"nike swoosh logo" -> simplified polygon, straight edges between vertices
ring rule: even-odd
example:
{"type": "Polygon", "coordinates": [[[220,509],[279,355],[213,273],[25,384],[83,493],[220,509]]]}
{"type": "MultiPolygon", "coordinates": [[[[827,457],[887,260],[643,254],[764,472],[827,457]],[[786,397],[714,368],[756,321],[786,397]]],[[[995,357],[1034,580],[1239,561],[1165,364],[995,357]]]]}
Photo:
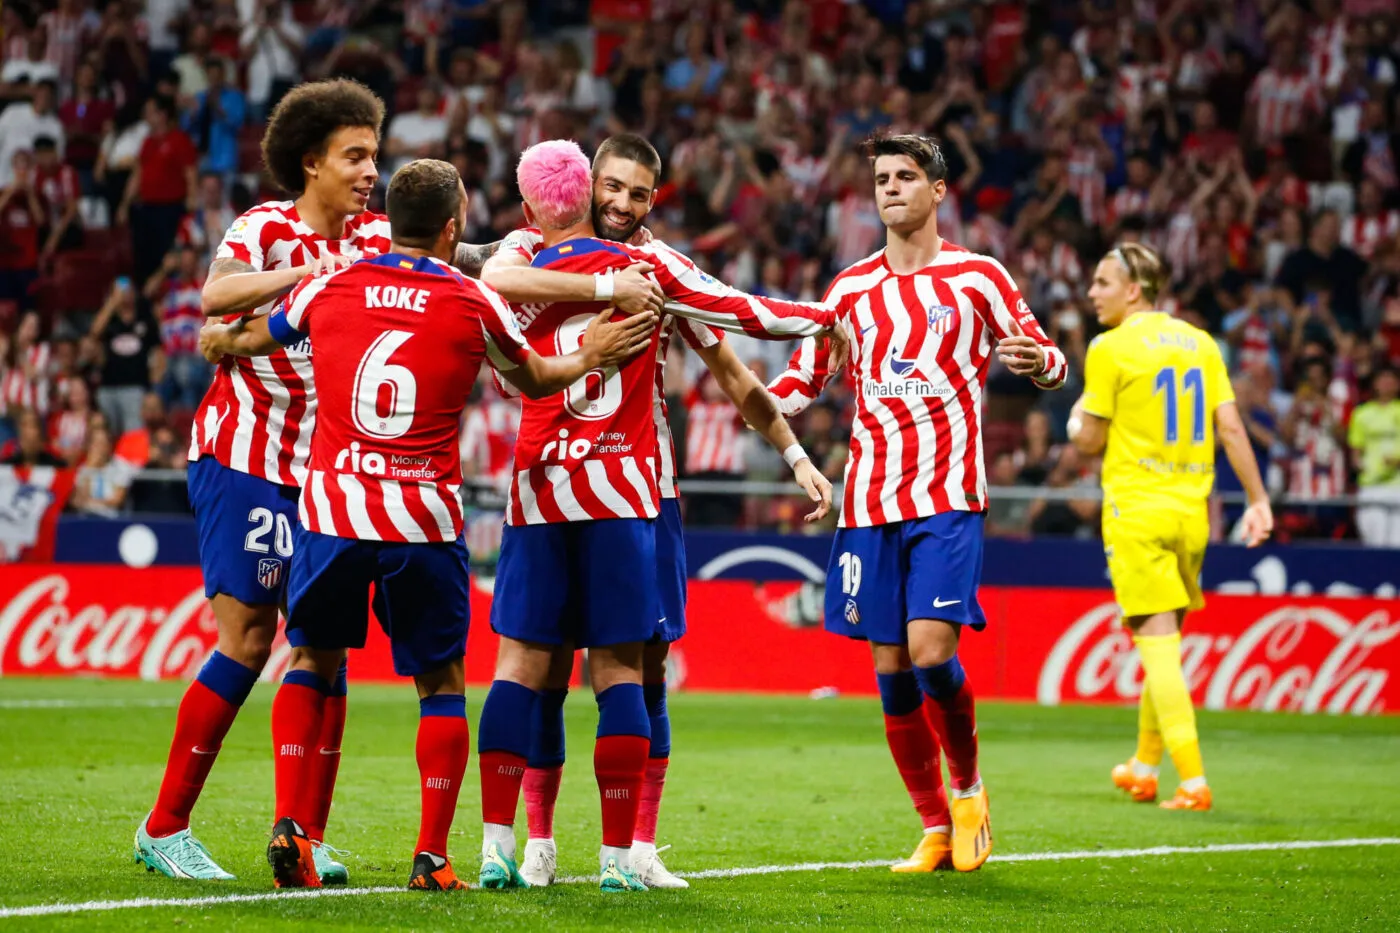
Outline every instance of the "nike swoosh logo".
{"type": "Polygon", "coordinates": [[[334,749],[320,748],[318,752],[322,755],[337,755],[341,754],[341,749],[338,748],[334,749]]]}
{"type": "Polygon", "coordinates": [[[865,327],[860,330],[860,334],[863,335],[867,333],[878,326],[877,323],[873,323],[865,327]]]}
{"type": "Polygon", "coordinates": [[[199,755],[216,755],[219,750],[209,750],[201,749],[198,745],[192,746],[192,753],[199,755]]]}
{"type": "Polygon", "coordinates": [[[956,600],[944,601],[936,597],[933,602],[933,606],[935,609],[942,608],[961,603],[961,600],[956,600]]]}

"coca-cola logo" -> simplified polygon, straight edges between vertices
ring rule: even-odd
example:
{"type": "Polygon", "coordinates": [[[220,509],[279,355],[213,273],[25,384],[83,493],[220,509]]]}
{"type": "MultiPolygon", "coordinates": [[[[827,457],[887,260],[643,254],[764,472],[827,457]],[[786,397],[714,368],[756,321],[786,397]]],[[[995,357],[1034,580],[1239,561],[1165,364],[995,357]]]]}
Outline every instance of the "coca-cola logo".
{"type": "Polygon", "coordinates": [[[18,592],[0,610],[0,676],[17,672],[123,674],[149,680],[192,676],[217,642],[217,628],[201,587],[193,588],[172,605],[122,603],[111,608],[95,602],[82,606],[70,605],[70,581],[61,573],[37,577],[18,592]]]}
{"type": "MultiPolygon", "coordinates": [[[[1367,666],[1372,652],[1400,637],[1400,621],[1394,621],[1386,609],[1375,609],[1355,622],[1336,610],[1320,605],[1286,605],[1267,612],[1237,635],[1194,630],[1189,623],[1182,639],[1183,670],[1193,695],[1206,708],[1219,710],[1242,708],[1275,711],[1369,714],[1383,711],[1383,697],[1390,674],[1390,665],[1367,666]]],[[[1052,706],[1066,700],[1135,700],[1141,693],[1142,678],[1139,660],[1128,631],[1121,626],[1116,605],[1108,601],[1086,612],[1069,627],[1050,651],[1038,677],[1037,700],[1052,706]]]]}

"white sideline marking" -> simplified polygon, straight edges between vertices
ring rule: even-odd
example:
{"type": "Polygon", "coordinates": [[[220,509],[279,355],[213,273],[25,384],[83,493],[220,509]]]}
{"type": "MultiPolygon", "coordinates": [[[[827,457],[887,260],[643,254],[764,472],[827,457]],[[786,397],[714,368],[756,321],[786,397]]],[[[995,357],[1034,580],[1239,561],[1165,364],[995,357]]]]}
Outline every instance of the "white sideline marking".
{"type": "MultiPolygon", "coordinates": [[[[8,908],[0,907],[0,918],[43,916],[135,908],[195,907],[268,901],[287,898],[303,898],[412,893],[401,887],[376,886],[372,887],[326,888],[186,898],[144,898],[47,904],[8,908]]],[[[1374,837],[1331,840],[1315,840],[1157,847],[1133,849],[1084,850],[1060,852],[1019,853],[990,856],[993,862],[1026,862],[1113,859],[1189,854],[1201,854],[1389,846],[1400,845],[1400,837],[1374,837]]],[[[894,863],[887,860],[846,862],[815,862],[682,872],[675,874],[688,879],[714,879],[782,873],[846,870],[886,867],[894,863]]],[[[594,876],[575,876],[557,880],[559,884],[596,883],[594,876]]]]}
{"type": "Polygon", "coordinates": [[[0,700],[0,709],[59,709],[82,708],[155,708],[174,707],[178,705],[178,699],[153,699],[111,699],[107,700],[85,699],[8,699],[0,700]]]}

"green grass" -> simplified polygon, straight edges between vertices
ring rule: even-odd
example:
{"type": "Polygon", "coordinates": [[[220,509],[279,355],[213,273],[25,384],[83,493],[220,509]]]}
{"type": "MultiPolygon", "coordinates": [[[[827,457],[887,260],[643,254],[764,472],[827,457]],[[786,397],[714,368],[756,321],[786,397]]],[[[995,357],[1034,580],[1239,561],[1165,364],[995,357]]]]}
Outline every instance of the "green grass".
{"type": "MultiPolygon", "coordinates": [[[[696,881],[689,891],[606,898],[589,884],[497,895],[474,891],[455,898],[405,893],[120,910],[42,917],[0,918],[0,931],[143,929],[269,930],[304,920],[325,929],[519,929],[914,928],[956,930],[1383,930],[1400,928],[1400,846],[992,863],[972,875],[895,876],[882,869],[835,870],[696,881]]],[[[1108,787],[1107,771],[1131,752],[1136,713],[1128,709],[1039,707],[985,703],[980,708],[983,773],[991,792],[997,854],[1400,836],[1400,720],[1237,714],[1202,714],[1201,727],[1217,809],[1209,814],[1174,814],[1126,802],[1108,787]]],[[[112,899],[194,897],[270,890],[262,843],[271,819],[270,687],[259,687],[228,739],[194,819],[194,830],[238,881],[203,885],[148,875],[131,862],[131,838],[158,785],[181,685],[113,682],[3,680],[0,694],[0,907],[112,899]],[[19,708],[15,702],[58,698],[91,703],[83,707],[19,708]]],[[[876,701],[681,695],[672,698],[675,746],[658,841],[675,844],[667,863],[677,871],[901,857],[916,844],[919,828],[885,748],[876,701]]],[[[329,840],[355,853],[347,859],[354,886],[405,884],[417,822],[414,695],[407,687],[353,687],[344,763],[329,840]]],[[[570,709],[570,750],[557,821],[563,875],[583,875],[596,869],[598,805],[589,767],[594,707],[577,693],[570,709]]],[[[473,880],[479,827],[475,780],[469,780],[452,840],[460,871],[473,880]]]]}

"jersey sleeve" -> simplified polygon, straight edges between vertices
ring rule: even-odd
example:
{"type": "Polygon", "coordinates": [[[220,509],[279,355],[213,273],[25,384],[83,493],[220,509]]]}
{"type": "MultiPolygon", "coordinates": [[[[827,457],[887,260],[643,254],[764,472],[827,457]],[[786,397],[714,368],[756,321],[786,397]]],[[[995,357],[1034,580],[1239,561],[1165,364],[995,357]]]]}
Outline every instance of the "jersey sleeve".
{"type": "Polygon", "coordinates": [[[526,363],[532,351],[525,339],[517,321],[509,306],[499,294],[489,286],[478,282],[477,286],[484,305],[479,315],[486,342],[487,356],[493,369],[499,372],[512,370],[526,363]]]}
{"type": "Polygon", "coordinates": [[[215,260],[232,259],[247,263],[259,272],[263,269],[265,258],[265,249],[262,240],[266,222],[270,215],[264,211],[259,213],[248,212],[238,217],[227,230],[215,253],[215,260]]]}
{"type": "Polygon", "coordinates": [[[1113,356],[1111,347],[1101,335],[1091,342],[1086,355],[1085,370],[1085,386],[1081,400],[1083,409],[1086,413],[1108,420],[1113,419],[1116,409],[1117,386],[1119,374],[1117,362],[1113,356]]]}
{"type": "Polygon", "coordinates": [[[516,229],[504,237],[499,248],[501,252],[510,252],[522,257],[528,262],[532,261],[542,243],[542,233],[535,227],[525,227],[516,229]]]}
{"type": "Polygon", "coordinates": [[[685,317],[676,317],[676,330],[687,345],[694,350],[706,349],[717,345],[725,340],[724,331],[717,328],[702,324],[685,317]]]}
{"type": "Polygon", "coordinates": [[[280,302],[275,306],[269,317],[268,325],[271,336],[284,346],[295,344],[311,335],[314,309],[319,304],[316,300],[335,275],[320,277],[306,277],[280,302]]]}
{"type": "Polygon", "coordinates": [[[809,337],[804,339],[792,356],[785,371],[771,381],[767,388],[783,416],[790,417],[805,411],[819,396],[836,372],[831,365],[831,351],[829,341],[809,337]]]}
{"type": "Polygon", "coordinates": [[[702,271],[688,258],[662,243],[654,242],[644,247],[631,247],[630,251],[634,257],[653,264],[655,277],[667,298],[666,311],[727,331],[748,334],[757,338],[782,340],[796,337],[817,336],[835,327],[836,315],[834,308],[823,304],[795,302],[747,294],[720,282],[702,271]]]}
{"type": "Polygon", "coordinates": [[[1068,370],[1067,357],[1045,334],[1008,272],[998,261],[990,257],[983,257],[991,265],[986,275],[991,286],[989,290],[990,310],[988,324],[998,340],[1017,335],[1032,337],[1045,353],[1045,369],[1038,375],[1031,378],[1034,383],[1042,389],[1058,389],[1064,384],[1068,370]]]}

